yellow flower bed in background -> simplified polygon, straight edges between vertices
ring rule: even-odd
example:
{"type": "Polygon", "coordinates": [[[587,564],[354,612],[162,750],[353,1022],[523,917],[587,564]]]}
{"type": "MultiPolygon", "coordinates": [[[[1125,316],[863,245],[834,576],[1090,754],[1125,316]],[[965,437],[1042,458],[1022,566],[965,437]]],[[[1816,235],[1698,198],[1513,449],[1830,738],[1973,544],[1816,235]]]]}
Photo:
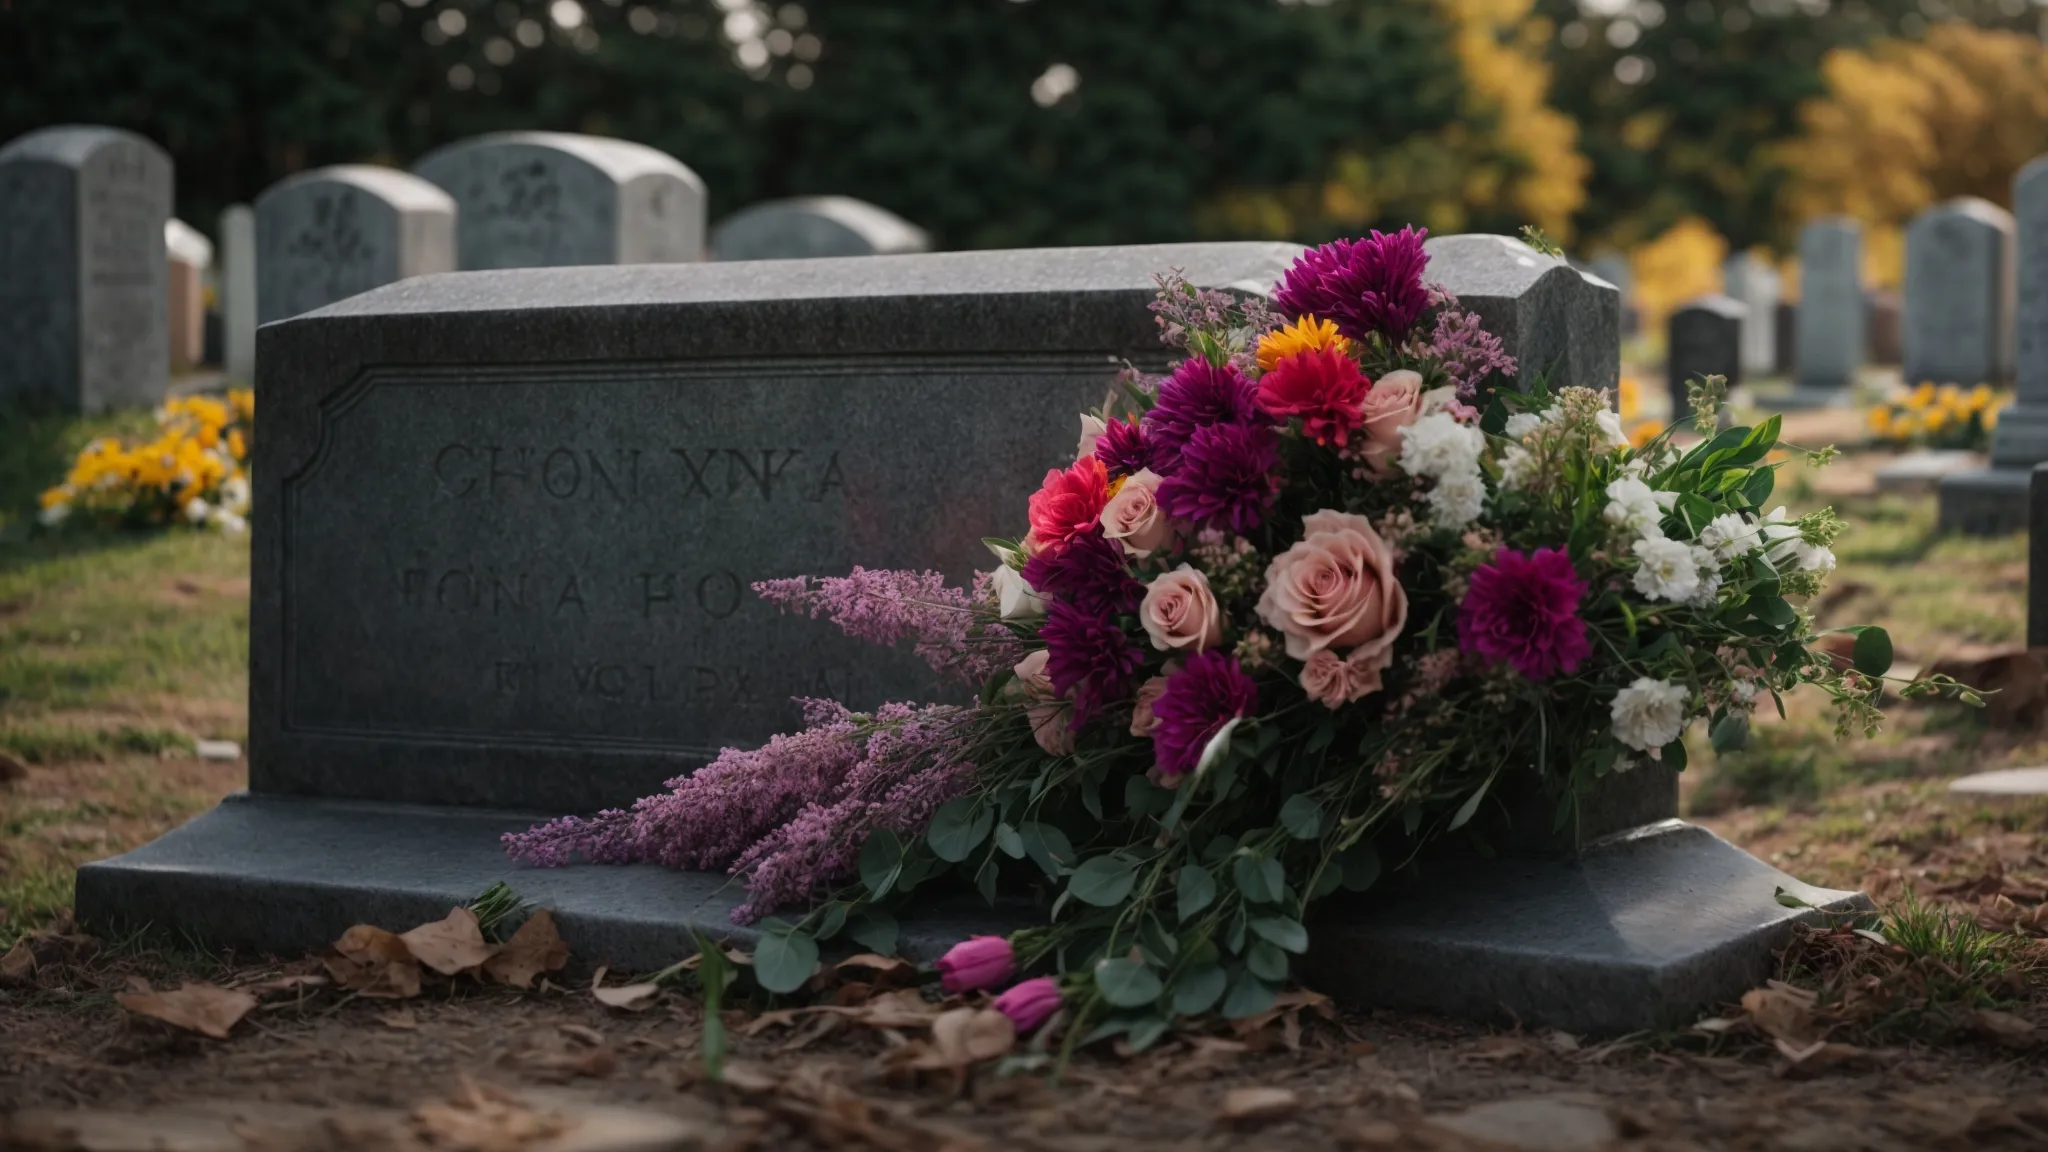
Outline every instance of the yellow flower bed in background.
{"type": "Polygon", "coordinates": [[[1666,426],[1662,421],[1642,418],[1641,384],[1633,377],[1623,376],[1619,381],[1617,392],[1617,411],[1632,446],[1640,447],[1648,443],[1663,432],[1666,426]]]}
{"type": "Polygon", "coordinates": [[[1938,385],[1924,381],[1916,387],[1869,411],[1866,422],[1874,440],[1891,445],[1980,450],[1988,450],[1991,434],[2005,398],[1983,383],[1967,389],[1951,384],[1938,385]]]}
{"type": "Polygon", "coordinates": [[[82,450],[62,483],[45,491],[41,497],[41,523],[50,528],[88,521],[97,526],[157,526],[182,523],[234,534],[245,529],[251,494],[247,471],[253,424],[253,391],[231,389],[225,397],[193,396],[170,399],[157,412],[158,435],[149,442],[131,445],[112,438],[96,439],[82,450]]]}

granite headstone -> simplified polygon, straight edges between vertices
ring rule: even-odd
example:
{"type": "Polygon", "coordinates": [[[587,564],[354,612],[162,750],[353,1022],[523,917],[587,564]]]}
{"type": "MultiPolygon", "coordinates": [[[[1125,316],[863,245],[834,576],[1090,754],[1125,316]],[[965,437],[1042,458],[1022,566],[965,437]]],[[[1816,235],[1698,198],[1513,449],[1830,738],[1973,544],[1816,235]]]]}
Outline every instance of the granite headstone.
{"type": "Polygon", "coordinates": [[[1904,306],[1899,292],[1886,289],[1874,289],[1865,294],[1866,363],[1882,366],[1900,365],[1904,357],[1904,306]]]}
{"type": "Polygon", "coordinates": [[[150,140],[123,130],[96,126],[58,126],[29,133],[0,148],[0,397],[74,412],[159,403],[169,382],[168,277],[163,227],[171,215],[173,175],[170,157],[150,140]]]}
{"type": "Polygon", "coordinates": [[[1797,307],[1794,302],[1781,299],[1775,307],[1773,358],[1771,375],[1782,377],[1790,375],[1795,369],[1796,359],[1797,307]]]}
{"type": "Polygon", "coordinates": [[[1688,384],[1707,375],[1724,375],[1731,390],[1742,382],[1742,339],[1749,312],[1743,303],[1727,295],[1714,294],[1695,298],[1673,311],[1668,324],[1667,383],[1673,422],[1685,419],[1690,411],[1688,384]]]}
{"type": "Polygon", "coordinates": [[[213,251],[211,241],[181,220],[173,218],[165,223],[164,238],[167,256],[169,357],[173,371],[187,371],[203,360],[206,314],[203,279],[212,261],[213,251]]]}
{"type": "Polygon", "coordinates": [[[1740,362],[1743,374],[1751,379],[1775,375],[1778,370],[1778,342],[1777,321],[1782,292],[1781,277],[1773,264],[1759,252],[1745,251],[1730,257],[1723,269],[1724,294],[1743,304],[1746,310],[1742,329],[1740,362]]]}
{"type": "Polygon", "coordinates": [[[1825,403],[1851,385],[1864,359],[1864,299],[1861,275],[1861,226],[1849,218],[1831,218],[1808,223],[1799,234],[1800,294],[1797,317],[1795,386],[1801,403],[1825,403]]]}
{"type": "Polygon", "coordinates": [[[414,173],[448,191],[458,205],[458,266],[464,270],[699,261],[704,258],[706,197],[703,181],[675,158],[645,145],[599,137],[547,132],[507,132],[471,138],[436,149],[413,166],[414,173]]]}
{"type": "Polygon", "coordinates": [[[1981,383],[2002,385],[2011,378],[2013,360],[2014,262],[2015,226],[2012,214],[1981,198],[1960,197],[1926,209],[1907,227],[1903,322],[1904,380],[1910,384],[1925,381],[1971,386],[1981,383]]]}
{"type": "Polygon", "coordinates": [[[721,261],[867,255],[892,255],[929,251],[929,236],[921,229],[881,207],[843,195],[790,198],[753,205],[728,217],[711,230],[711,257],[721,261]]]}
{"type": "MultiPolygon", "coordinates": [[[[1617,387],[1620,369],[1620,292],[1613,284],[1534,249],[1517,238],[1486,233],[1431,237],[1424,245],[1430,259],[1424,277],[1454,293],[1462,307],[1479,316],[1485,328],[1502,339],[1506,351],[1517,359],[1517,383],[1546,377],[1553,386],[1578,385],[1605,390],[1617,387]]],[[[1499,387],[1504,381],[1488,380],[1483,386],[1499,387]]]]}
{"type": "Polygon", "coordinates": [[[364,165],[342,165],[300,173],[271,186],[255,201],[257,320],[261,324],[294,316],[398,280],[455,269],[456,214],[453,200],[436,186],[400,170],[364,165]]]}
{"type": "Polygon", "coordinates": [[[221,308],[224,332],[223,368],[226,376],[233,383],[245,386],[254,381],[256,336],[258,326],[256,216],[251,206],[238,204],[225,209],[220,219],[221,249],[221,308]]]}
{"type": "Polygon", "coordinates": [[[1992,440],[1991,468],[1943,480],[1940,493],[1940,525],[1980,535],[2029,530],[2028,501],[2030,473],[2048,457],[2048,155],[2027,163],[2015,177],[2013,197],[2016,239],[2015,401],[2001,412],[1992,440]]]}

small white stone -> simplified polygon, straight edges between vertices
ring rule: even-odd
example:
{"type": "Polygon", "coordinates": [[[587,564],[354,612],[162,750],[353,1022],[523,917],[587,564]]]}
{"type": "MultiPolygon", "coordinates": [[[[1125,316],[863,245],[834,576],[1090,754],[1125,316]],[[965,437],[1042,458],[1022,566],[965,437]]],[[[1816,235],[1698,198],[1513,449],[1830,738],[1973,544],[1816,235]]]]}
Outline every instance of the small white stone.
{"type": "Polygon", "coordinates": [[[195,753],[201,760],[218,761],[234,761],[240,759],[242,752],[240,745],[236,741],[199,739],[195,743],[195,753]]]}

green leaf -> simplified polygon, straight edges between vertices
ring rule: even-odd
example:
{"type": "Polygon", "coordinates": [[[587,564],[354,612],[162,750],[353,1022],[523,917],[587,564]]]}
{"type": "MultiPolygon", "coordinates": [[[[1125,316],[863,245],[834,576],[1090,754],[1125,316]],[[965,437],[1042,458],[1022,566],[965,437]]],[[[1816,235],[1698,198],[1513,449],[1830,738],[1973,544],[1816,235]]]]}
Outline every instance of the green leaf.
{"type": "Polygon", "coordinates": [[[1019,832],[1025,852],[1050,878],[1057,879],[1067,874],[1077,857],[1065,833],[1056,826],[1039,822],[1028,822],[1020,826],[1019,832]]]}
{"type": "MultiPolygon", "coordinates": [[[[1244,717],[1234,717],[1223,725],[1208,741],[1197,763],[1193,776],[1197,782],[1227,757],[1235,730],[1242,721],[1244,717]]],[[[1182,787],[1190,787],[1193,781],[1183,783],[1182,787]]]]}
{"type": "Polygon", "coordinates": [[[1079,901],[1098,907],[1112,907],[1122,902],[1131,892],[1136,880],[1135,865],[1127,859],[1113,855],[1091,857],[1074,872],[1068,883],[1068,891],[1079,901]]]}
{"type": "Polygon", "coordinates": [[[729,982],[729,962],[718,944],[693,928],[690,932],[699,956],[698,974],[703,996],[703,1018],[701,1037],[701,1053],[707,1076],[715,1081],[721,1079],[727,1048],[727,1038],[721,1013],[723,994],[729,982]]]}
{"type": "Polygon", "coordinates": [[[1892,642],[1886,629],[1875,626],[1864,626],[1856,636],[1852,651],[1852,662],[1856,671],[1872,677],[1880,677],[1890,671],[1894,657],[1892,642]]]}
{"type": "Polygon", "coordinates": [[[893,888],[901,872],[905,847],[894,832],[886,828],[877,828],[871,834],[860,852],[858,869],[863,884],[869,891],[870,899],[880,899],[893,888]]]}
{"type": "Polygon", "coordinates": [[[1307,950],[1309,939],[1305,927],[1296,920],[1286,917],[1263,917],[1250,920],[1249,925],[1252,932],[1287,952],[1302,954],[1307,950]]]}
{"type": "Polygon", "coordinates": [[[1278,992],[1277,986],[1262,981],[1248,972],[1242,972],[1232,981],[1222,1009],[1226,1019],[1238,1019],[1257,1015],[1271,1009],[1278,992]]]}
{"type": "Polygon", "coordinates": [[[1489,776],[1466,800],[1454,814],[1446,830],[1453,831],[1462,827],[1471,820],[1476,813],[1494,777],[1489,776]]]}
{"type": "Polygon", "coordinates": [[[1784,907],[1798,909],[1807,909],[1815,907],[1811,903],[1791,893],[1781,885],[1774,889],[1774,897],[1777,903],[1784,907]]]}
{"type": "Polygon", "coordinates": [[[848,934],[853,940],[873,952],[883,955],[893,955],[897,948],[899,933],[898,923],[894,915],[885,909],[868,907],[850,923],[848,934]]]}
{"type": "Polygon", "coordinates": [[[1183,924],[1211,905],[1216,895],[1216,884],[1213,876],[1208,870],[1193,864],[1182,867],[1177,876],[1177,916],[1183,924]]]}
{"type": "Polygon", "coordinates": [[[1163,966],[1171,962],[1178,952],[1178,941],[1169,934],[1155,917],[1146,916],[1139,930],[1140,947],[1155,963],[1163,966]]]}
{"type": "Polygon", "coordinates": [[[987,904],[993,905],[997,899],[998,889],[998,869],[993,858],[986,858],[977,871],[975,878],[976,889],[987,904]]]}
{"type": "Polygon", "coordinates": [[[1308,895],[1309,900],[1318,900],[1337,890],[1342,884],[1345,874],[1342,860],[1333,858],[1317,873],[1308,895]]]}
{"type": "Polygon", "coordinates": [[[1114,1036],[1126,1034],[1136,1021],[1132,1017],[1122,1016],[1106,1020],[1093,1029],[1078,1042],[1078,1046],[1083,1047],[1114,1036]]]}
{"type": "Polygon", "coordinates": [[[770,932],[761,934],[754,952],[754,974],[763,988],[774,993],[788,993],[799,989],[817,969],[818,949],[814,940],[801,932],[775,933],[770,932]]]}
{"type": "Polygon", "coordinates": [[[1797,619],[1796,611],[1780,596],[1754,596],[1750,602],[1752,613],[1755,618],[1775,629],[1782,629],[1795,623],[1797,619]]]}
{"type": "Polygon", "coordinates": [[[934,813],[926,838],[933,852],[940,860],[952,863],[964,861],[987,837],[993,826],[995,815],[993,809],[970,798],[961,798],[944,803],[934,813]]]}
{"type": "Polygon", "coordinates": [[[1164,988],[1157,974],[1142,962],[1124,956],[1100,960],[1094,968],[1094,980],[1104,999],[1114,1007],[1133,1008],[1149,1005],[1158,999],[1164,988]]]}
{"type": "Polygon", "coordinates": [[[1249,856],[1240,856],[1233,865],[1233,878],[1237,887],[1248,902],[1255,904],[1277,904],[1282,898],[1285,886],[1284,871],[1279,861],[1269,858],[1249,856]]]}
{"type": "Polygon", "coordinates": [[[820,940],[828,940],[838,935],[845,925],[851,905],[844,901],[833,901],[824,907],[818,926],[814,929],[814,938],[820,940]]]}
{"type": "Polygon", "coordinates": [[[1148,1016],[1134,1022],[1127,1033],[1127,1040],[1132,1052],[1142,1052],[1164,1037],[1170,1026],[1170,1021],[1161,1016],[1148,1016]]]}
{"type": "Polygon", "coordinates": [[[1178,1015],[1193,1016],[1206,1012],[1220,1000],[1227,988],[1227,975],[1220,966],[1212,964],[1184,974],[1174,985],[1171,1008],[1178,1015]]]}
{"type": "Polygon", "coordinates": [[[1334,739],[1337,728],[1335,719],[1324,719],[1311,734],[1304,747],[1305,752],[1314,753],[1329,745],[1334,739]]]}
{"type": "Polygon", "coordinates": [[[1749,721],[1747,715],[1742,713],[1731,713],[1710,728],[1710,740],[1715,753],[1725,753],[1739,751],[1747,746],[1749,735],[1749,721]]]}
{"type": "Polygon", "coordinates": [[[1323,817],[1322,807],[1314,798],[1305,793],[1297,793],[1284,803],[1279,814],[1280,824],[1295,838],[1305,840],[1315,839],[1320,834],[1323,817]]]}
{"type": "Polygon", "coordinates": [[[1684,742],[1682,738],[1674,740],[1663,747],[1660,754],[1663,766],[1674,771],[1683,772],[1687,766],[1688,758],[1684,742]]]}
{"type": "Polygon", "coordinates": [[[1247,969],[1257,977],[1278,985],[1286,980],[1288,969],[1286,954],[1265,939],[1252,942],[1245,954],[1247,969]]]}
{"type": "Polygon", "coordinates": [[[995,833],[996,843],[999,850],[1014,859],[1023,859],[1026,854],[1024,842],[1016,829],[1007,823],[998,823],[995,833]]]}
{"type": "Polygon", "coordinates": [[[1370,842],[1362,840],[1341,856],[1344,868],[1343,886],[1347,891],[1360,892],[1368,890],[1377,880],[1381,873],[1381,863],[1375,848],[1370,842]]]}

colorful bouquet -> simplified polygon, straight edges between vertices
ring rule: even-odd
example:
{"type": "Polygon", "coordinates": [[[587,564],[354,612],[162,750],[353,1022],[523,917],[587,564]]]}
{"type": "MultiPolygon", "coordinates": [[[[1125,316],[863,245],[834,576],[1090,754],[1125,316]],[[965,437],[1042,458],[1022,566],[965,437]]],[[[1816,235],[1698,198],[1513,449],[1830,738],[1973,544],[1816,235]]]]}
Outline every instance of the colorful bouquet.
{"type": "Polygon", "coordinates": [[[245,530],[251,494],[247,471],[253,423],[253,391],[237,389],[220,398],[197,395],[170,399],[156,413],[156,439],[131,447],[114,438],[95,439],[81,451],[64,481],[41,494],[40,522],[48,528],[88,521],[99,526],[147,527],[183,523],[234,534],[245,530]]]}
{"type": "MultiPolygon", "coordinates": [[[[734,873],[751,894],[734,919],[760,925],[755,974],[769,990],[794,990],[813,974],[820,941],[844,935],[881,952],[895,945],[894,905],[947,881],[1013,904],[1030,928],[962,943],[938,963],[948,990],[996,989],[1036,970],[994,1002],[1022,1030],[1066,1007],[1077,1038],[1122,1033],[1137,1047],[1158,1039],[1175,1016],[1265,1011],[1309,944],[1309,909],[1339,889],[1364,890],[1434,837],[1478,834],[1501,815],[1487,800],[1536,782],[1557,799],[1559,826],[1570,827],[1577,799],[1613,773],[1685,766],[1687,726],[1702,719],[1717,748],[1742,744],[1752,710],[1806,684],[1832,697],[1843,733],[1874,730],[1891,645],[1879,628],[1855,629],[1853,667],[1812,648],[1812,621],[1797,605],[1827,578],[1839,521],[1826,510],[1795,518],[1772,506],[1778,421],[1727,430],[1681,449],[1666,431],[1632,447],[1602,394],[1579,387],[1488,388],[1516,367],[1473,315],[1426,281],[1422,234],[1409,229],[1308,251],[1267,300],[1196,289],[1167,275],[1156,308],[1165,338],[1189,353],[1163,380],[1128,372],[1118,404],[1084,417],[1076,457],[1029,497],[1024,538],[988,542],[999,564],[963,591],[932,572],[869,571],[759,583],[761,596],[880,644],[910,643],[936,669],[978,689],[973,704],[889,704],[869,714],[807,700],[805,729],[719,759],[629,810],[561,820],[506,838],[513,855],[536,864],[642,861],[734,873]]],[[[1717,398],[1712,381],[1698,399],[1709,431],[1717,398]]]]}
{"type": "Polygon", "coordinates": [[[1920,385],[1870,409],[1867,418],[1869,430],[1875,440],[1895,446],[1988,451],[2002,398],[1987,385],[1979,384],[1967,390],[1952,384],[1938,385],[1924,381],[1920,385]]]}

